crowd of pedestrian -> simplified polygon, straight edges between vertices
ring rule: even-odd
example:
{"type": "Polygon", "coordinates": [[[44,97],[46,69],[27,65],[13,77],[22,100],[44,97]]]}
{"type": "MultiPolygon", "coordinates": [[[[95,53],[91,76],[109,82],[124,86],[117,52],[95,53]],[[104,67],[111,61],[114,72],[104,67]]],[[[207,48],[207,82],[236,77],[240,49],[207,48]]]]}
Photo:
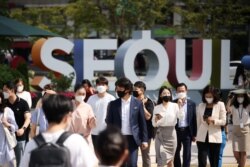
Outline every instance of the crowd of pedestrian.
{"type": "MultiPolygon", "coordinates": [[[[232,134],[233,152],[237,163],[239,167],[245,166],[249,149],[250,102],[247,90],[241,87],[230,92],[226,106],[222,100],[220,90],[209,84],[203,89],[201,103],[197,105],[188,97],[188,86],[184,83],[180,83],[175,86],[176,97],[172,89],[163,85],[158,92],[158,98],[156,102],[146,96],[146,83],[139,81],[133,83],[127,78],[119,78],[115,83],[115,96],[109,93],[109,84],[107,79],[101,76],[96,79],[94,87],[86,78],[74,87],[74,100],[56,93],[52,85],[46,85],[41,92],[41,98],[37,103],[35,109],[31,112],[32,103],[30,93],[25,89],[23,80],[19,79],[5,83],[0,94],[0,167],[26,167],[50,165],[80,167],[112,166],[137,167],[138,151],[141,151],[143,167],[150,167],[152,162],[156,162],[158,167],[166,166],[171,167],[190,167],[192,142],[196,142],[198,150],[198,167],[206,167],[208,158],[211,167],[221,167],[224,149],[226,144],[227,122],[228,115],[232,115],[233,129],[232,134]],[[154,139],[156,158],[151,160],[150,153],[150,145],[154,139]],[[181,149],[183,151],[181,159],[181,149]]],[[[242,85],[243,75],[237,84],[242,85]]]]}

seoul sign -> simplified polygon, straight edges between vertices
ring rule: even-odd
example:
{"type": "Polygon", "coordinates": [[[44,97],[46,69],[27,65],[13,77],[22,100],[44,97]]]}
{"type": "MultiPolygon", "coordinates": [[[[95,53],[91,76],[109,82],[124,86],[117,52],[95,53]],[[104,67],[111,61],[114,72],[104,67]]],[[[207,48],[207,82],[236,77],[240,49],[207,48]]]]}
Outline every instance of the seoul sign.
{"type": "MultiPolygon", "coordinates": [[[[173,85],[182,82],[186,83],[189,89],[197,90],[202,89],[209,83],[221,88],[222,89],[229,89],[233,87],[232,82],[229,77],[230,45],[230,40],[219,40],[203,39],[193,40],[192,70],[189,76],[186,73],[186,62],[190,60],[186,60],[186,44],[184,39],[168,39],[164,46],[157,41],[151,38],[151,31],[134,31],[131,39],[127,40],[118,48],[117,46],[118,39],[86,39],[76,40],[73,42],[65,38],[57,37],[46,39],[41,39],[34,43],[32,50],[32,58],[35,64],[44,69],[50,70],[67,76],[73,72],[76,76],[72,82],[72,85],[84,79],[94,80],[94,71],[114,71],[115,76],[118,78],[124,76],[128,78],[133,82],[141,80],[136,74],[134,67],[134,61],[138,53],[143,50],[147,51],[146,57],[149,61],[147,74],[143,79],[147,86],[147,90],[156,90],[167,80],[173,85]],[[51,53],[55,50],[61,50],[69,54],[73,51],[74,53],[74,66],[72,66],[66,62],[53,57],[51,53]],[[94,50],[117,50],[114,60],[98,60],[94,59],[94,50]]],[[[110,90],[114,90],[114,81],[110,81],[110,90]]]]}

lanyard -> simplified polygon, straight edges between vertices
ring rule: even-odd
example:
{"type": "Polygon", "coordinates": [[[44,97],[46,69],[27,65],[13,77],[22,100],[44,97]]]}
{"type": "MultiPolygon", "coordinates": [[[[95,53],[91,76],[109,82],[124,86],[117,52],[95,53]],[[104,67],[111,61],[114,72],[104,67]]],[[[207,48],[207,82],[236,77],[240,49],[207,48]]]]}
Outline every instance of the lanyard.
{"type": "Polygon", "coordinates": [[[241,113],[239,109],[240,107],[239,105],[238,112],[240,120],[242,119],[243,109],[243,105],[241,108],[241,113]]]}

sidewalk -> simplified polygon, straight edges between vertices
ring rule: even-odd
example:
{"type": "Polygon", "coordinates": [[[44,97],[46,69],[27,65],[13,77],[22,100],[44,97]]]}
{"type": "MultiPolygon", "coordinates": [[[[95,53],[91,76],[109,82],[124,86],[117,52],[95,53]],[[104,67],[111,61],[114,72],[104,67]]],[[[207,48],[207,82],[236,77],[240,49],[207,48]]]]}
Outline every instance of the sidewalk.
{"type": "MultiPolygon", "coordinates": [[[[223,161],[223,167],[237,167],[236,161],[233,155],[232,147],[231,132],[232,131],[229,131],[228,140],[224,150],[223,161]]],[[[191,166],[195,167],[198,166],[198,154],[197,147],[195,142],[193,142],[192,145],[191,162],[191,166]]],[[[154,150],[155,144],[153,140],[151,143],[150,151],[152,166],[150,167],[155,167],[157,166],[155,162],[155,148],[154,150]]],[[[139,150],[138,165],[138,167],[142,167],[142,163],[141,154],[139,150]]],[[[247,160],[246,167],[250,167],[250,152],[248,152],[247,155],[248,155],[247,160]]],[[[209,162],[208,160],[208,164],[209,166],[209,162]]],[[[182,151],[181,152],[182,154],[182,151]]]]}

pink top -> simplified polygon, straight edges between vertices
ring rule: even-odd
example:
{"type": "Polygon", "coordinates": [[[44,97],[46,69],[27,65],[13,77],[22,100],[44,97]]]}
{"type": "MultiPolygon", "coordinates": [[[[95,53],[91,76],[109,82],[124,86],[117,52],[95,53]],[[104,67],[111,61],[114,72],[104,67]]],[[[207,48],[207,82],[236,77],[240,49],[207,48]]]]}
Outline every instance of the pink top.
{"type": "Polygon", "coordinates": [[[93,145],[91,135],[91,129],[95,127],[95,122],[96,122],[94,114],[92,109],[90,105],[84,102],[82,102],[77,106],[75,110],[72,114],[72,118],[69,130],[70,131],[74,133],[77,133],[83,136],[86,140],[91,148],[93,148],[93,145]]]}

